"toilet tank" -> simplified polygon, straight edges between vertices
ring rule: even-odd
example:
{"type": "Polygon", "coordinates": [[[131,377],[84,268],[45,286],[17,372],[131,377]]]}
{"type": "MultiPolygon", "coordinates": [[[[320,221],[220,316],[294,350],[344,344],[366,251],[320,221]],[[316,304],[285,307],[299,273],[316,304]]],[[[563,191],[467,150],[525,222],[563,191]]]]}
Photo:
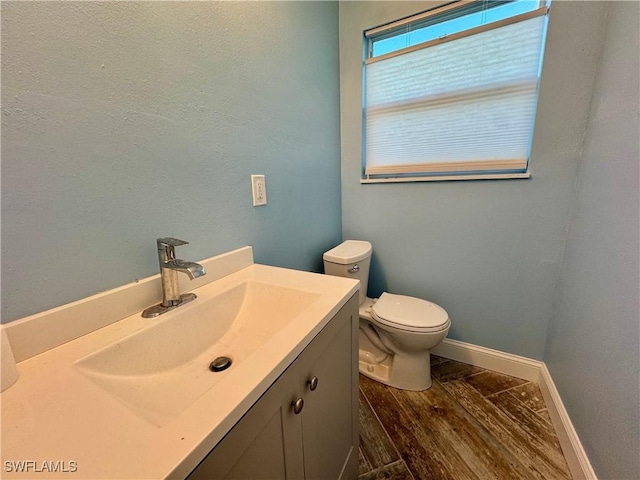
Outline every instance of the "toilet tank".
{"type": "Polygon", "coordinates": [[[366,298],[372,249],[371,243],[367,241],[347,240],[323,254],[323,258],[325,274],[343,277],[358,279],[361,283],[359,294],[359,300],[361,305],[366,298]]]}

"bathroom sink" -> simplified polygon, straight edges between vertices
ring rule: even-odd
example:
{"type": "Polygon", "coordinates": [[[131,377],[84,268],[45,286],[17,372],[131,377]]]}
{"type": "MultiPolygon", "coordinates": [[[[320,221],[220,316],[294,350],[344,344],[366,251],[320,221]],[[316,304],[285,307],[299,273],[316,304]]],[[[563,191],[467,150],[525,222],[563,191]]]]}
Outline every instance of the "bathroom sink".
{"type": "Polygon", "coordinates": [[[319,297],[319,293],[253,280],[248,280],[214,295],[202,295],[195,301],[171,312],[156,320],[149,320],[150,326],[77,361],[75,367],[93,382],[151,423],[160,427],[168,423],[247,358],[256,352],[319,297]],[[222,355],[232,360],[231,366],[222,371],[214,372],[209,369],[211,362],[222,355]]]}

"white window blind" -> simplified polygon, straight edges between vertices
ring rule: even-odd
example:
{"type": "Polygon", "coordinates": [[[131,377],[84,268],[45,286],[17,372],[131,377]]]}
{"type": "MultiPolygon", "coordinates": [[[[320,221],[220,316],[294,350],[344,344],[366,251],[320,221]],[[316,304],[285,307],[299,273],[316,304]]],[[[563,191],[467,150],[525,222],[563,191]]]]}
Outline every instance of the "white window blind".
{"type": "Polygon", "coordinates": [[[487,25],[473,29],[477,33],[461,35],[461,38],[433,41],[369,59],[365,61],[364,158],[366,176],[438,175],[467,175],[471,173],[526,172],[535,116],[539,75],[545,28],[545,8],[494,27],[487,25]]]}

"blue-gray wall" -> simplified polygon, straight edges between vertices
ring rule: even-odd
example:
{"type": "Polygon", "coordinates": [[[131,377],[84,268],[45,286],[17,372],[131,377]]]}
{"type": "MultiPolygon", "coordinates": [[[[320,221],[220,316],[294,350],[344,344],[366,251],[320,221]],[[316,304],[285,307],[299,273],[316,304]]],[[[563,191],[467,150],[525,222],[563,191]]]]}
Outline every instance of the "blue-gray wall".
{"type": "Polygon", "coordinates": [[[471,343],[542,360],[548,323],[552,313],[552,301],[560,266],[575,179],[606,22],[606,2],[563,2],[554,2],[551,11],[531,160],[532,179],[526,180],[430,182],[407,184],[360,184],[361,154],[361,86],[362,30],[426,9],[439,2],[340,2],[341,113],[343,238],[370,240],[374,249],[369,294],[375,297],[385,290],[430,299],[447,309],[453,323],[448,337],[471,343]]]}
{"type": "Polygon", "coordinates": [[[2,322],[10,321],[157,273],[156,237],[175,236],[192,242],[178,251],[181,258],[197,260],[246,245],[253,245],[256,262],[321,271],[321,253],[341,240],[337,4],[333,2],[2,2],[2,322]],[[250,174],[266,174],[268,206],[253,208],[251,202],[250,174]]]}
{"type": "Polygon", "coordinates": [[[640,479],[640,310],[638,296],[640,290],[639,243],[640,239],[639,98],[640,47],[639,40],[640,3],[634,2],[611,2],[605,43],[591,109],[588,129],[578,175],[578,185],[569,224],[569,231],[552,320],[549,325],[547,347],[544,358],[583,445],[599,479],[640,479]]]}

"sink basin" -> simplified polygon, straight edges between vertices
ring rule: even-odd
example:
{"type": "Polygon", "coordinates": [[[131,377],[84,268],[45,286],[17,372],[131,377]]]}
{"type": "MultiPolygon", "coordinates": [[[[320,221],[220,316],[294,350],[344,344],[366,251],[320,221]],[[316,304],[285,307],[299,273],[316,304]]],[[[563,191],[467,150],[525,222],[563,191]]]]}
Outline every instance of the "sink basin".
{"type": "Polygon", "coordinates": [[[149,327],[77,361],[74,366],[85,376],[149,422],[159,427],[168,423],[247,358],[258,351],[272,337],[281,330],[319,297],[319,293],[252,280],[248,280],[215,295],[203,295],[195,301],[166,314],[149,327]],[[219,356],[231,357],[232,365],[224,371],[214,372],[209,370],[210,363],[219,356]]]}

